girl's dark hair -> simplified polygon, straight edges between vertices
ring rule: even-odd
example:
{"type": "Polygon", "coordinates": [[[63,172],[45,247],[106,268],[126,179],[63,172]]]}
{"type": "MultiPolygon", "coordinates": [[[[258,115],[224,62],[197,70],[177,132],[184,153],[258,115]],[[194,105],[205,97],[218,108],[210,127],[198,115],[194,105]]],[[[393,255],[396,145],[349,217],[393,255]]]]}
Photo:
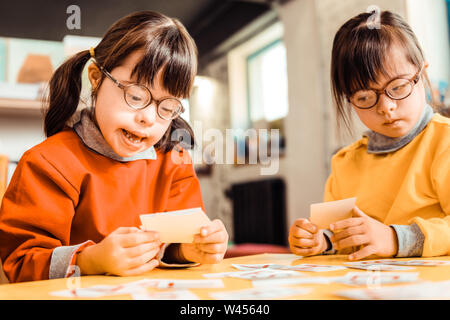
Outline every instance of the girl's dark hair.
{"type": "MultiPolygon", "coordinates": [[[[347,130],[352,134],[351,108],[347,103],[347,98],[357,90],[369,87],[369,82],[376,83],[379,75],[389,76],[386,70],[386,54],[393,43],[397,43],[401,45],[409,62],[419,69],[423,66],[425,60],[423,52],[417,39],[411,28],[402,17],[389,11],[381,11],[375,24],[373,19],[373,13],[362,13],[348,20],[336,33],[333,43],[331,66],[331,83],[333,98],[336,110],[339,131],[343,122],[347,130]]],[[[427,84],[430,88],[430,82],[424,69],[423,74],[427,84]]]]}
{"type": "MultiPolygon", "coordinates": [[[[104,35],[100,43],[94,48],[96,61],[108,71],[118,67],[134,50],[143,50],[143,55],[132,71],[131,77],[136,76],[137,81],[152,84],[158,72],[161,71],[163,85],[170,94],[177,97],[185,98],[189,96],[197,70],[197,49],[194,41],[181,23],[177,19],[171,18],[159,13],[150,11],[141,11],[129,15],[115,22],[104,35]]],[[[63,130],[75,112],[79,103],[82,84],[81,75],[86,63],[90,58],[89,49],[76,54],[63,63],[54,73],[49,84],[48,107],[45,111],[44,130],[47,138],[63,130]]],[[[191,137],[190,147],[194,146],[193,131],[186,121],[179,117],[172,121],[164,137],[154,146],[164,152],[168,152],[178,145],[180,141],[171,141],[172,132],[178,129],[186,130],[191,137]]],[[[91,97],[94,104],[98,90],[104,79],[103,75],[97,87],[92,92],[91,97]]]]}

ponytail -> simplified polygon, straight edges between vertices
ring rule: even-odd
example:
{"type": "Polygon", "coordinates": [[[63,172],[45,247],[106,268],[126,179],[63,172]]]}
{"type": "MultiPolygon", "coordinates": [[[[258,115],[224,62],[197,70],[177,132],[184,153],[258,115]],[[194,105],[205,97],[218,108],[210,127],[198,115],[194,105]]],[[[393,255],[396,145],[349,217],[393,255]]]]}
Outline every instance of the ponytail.
{"type": "Polygon", "coordinates": [[[49,83],[48,107],[44,112],[44,130],[47,138],[61,131],[65,128],[67,122],[75,113],[79,103],[82,84],[82,79],[81,75],[85,65],[90,58],[90,54],[89,50],[85,50],[76,54],[63,63],[54,73],[49,83]]]}

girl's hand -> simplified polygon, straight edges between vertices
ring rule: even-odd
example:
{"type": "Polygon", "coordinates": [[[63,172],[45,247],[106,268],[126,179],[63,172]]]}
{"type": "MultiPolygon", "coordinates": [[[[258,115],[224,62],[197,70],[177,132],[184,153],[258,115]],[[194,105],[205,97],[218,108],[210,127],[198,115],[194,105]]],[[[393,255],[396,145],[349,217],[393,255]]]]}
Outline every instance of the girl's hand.
{"type": "Polygon", "coordinates": [[[353,209],[353,218],[342,220],[330,225],[330,229],[335,232],[331,240],[334,246],[337,250],[355,246],[364,245],[362,249],[349,255],[349,260],[359,260],[372,255],[376,255],[380,257],[392,257],[396,254],[398,249],[396,233],[394,229],[368,216],[355,206],[353,209]]]}
{"type": "Polygon", "coordinates": [[[149,231],[143,231],[134,227],[123,227],[117,229],[106,237],[100,243],[85,248],[82,252],[78,254],[76,263],[80,268],[82,274],[103,274],[105,273],[122,276],[135,276],[149,271],[155,268],[159,264],[158,260],[154,259],[159,252],[161,243],[157,232],[149,231]]]}
{"type": "Polygon", "coordinates": [[[223,258],[227,249],[228,239],[228,234],[221,220],[215,218],[210,225],[201,228],[200,233],[195,235],[193,243],[185,243],[181,244],[180,249],[181,254],[186,260],[196,262],[207,264],[219,263],[223,258]]]}
{"type": "Polygon", "coordinates": [[[323,233],[318,227],[307,219],[297,219],[290,229],[289,236],[289,243],[291,252],[297,255],[308,256],[320,254],[327,249],[327,242],[323,233]]]}

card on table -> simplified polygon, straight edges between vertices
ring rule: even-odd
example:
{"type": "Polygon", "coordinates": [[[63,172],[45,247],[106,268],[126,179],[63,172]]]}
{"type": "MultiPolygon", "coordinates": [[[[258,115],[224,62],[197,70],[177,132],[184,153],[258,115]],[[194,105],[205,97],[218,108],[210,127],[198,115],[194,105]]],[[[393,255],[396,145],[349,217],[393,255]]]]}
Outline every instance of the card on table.
{"type": "Polygon", "coordinates": [[[211,297],[218,300],[255,300],[264,299],[285,298],[290,296],[306,294],[312,290],[305,288],[286,288],[278,287],[268,289],[264,287],[259,287],[257,288],[231,291],[223,292],[215,292],[210,294],[211,297]]]}
{"type": "Polygon", "coordinates": [[[206,226],[211,222],[207,215],[203,211],[201,208],[193,208],[191,209],[181,210],[149,214],[140,215],[143,230],[150,231],[155,231],[159,232],[161,242],[166,243],[193,243],[194,235],[200,232],[201,227],[206,226]]]}
{"type": "Polygon", "coordinates": [[[441,281],[439,282],[425,282],[417,284],[396,286],[392,287],[384,287],[370,288],[347,290],[339,291],[335,293],[336,295],[352,299],[365,300],[406,300],[421,299],[419,300],[428,299],[443,299],[447,300],[450,299],[450,281],[441,281]]]}
{"type": "Polygon", "coordinates": [[[286,270],[264,269],[256,269],[252,270],[249,270],[233,272],[214,273],[202,275],[207,278],[221,278],[225,277],[238,278],[249,280],[268,279],[295,277],[302,276],[302,274],[298,272],[294,271],[286,270]]]}
{"type": "Polygon", "coordinates": [[[358,262],[350,262],[348,263],[343,263],[349,268],[360,269],[364,270],[375,271],[399,271],[415,269],[412,267],[398,265],[380,264],[374,263],[376,264],[370,264],[358,262]]]}
{"type": "Polygon", "coordinates": [[[299,271],[308,271],[317,272],[332,271],[345,269],[347,268],[343,266],[329,265],[305,264],[289,265],[267,264],[232,264],[233,267],[240,270],[268,269],[280,270],[299,271]]]}
{"type": "Polygon", "coordinates": [[[337,277],[303,277],[299,278],[292,278],[276,279],[272,279],[252,281],[253,287],[275,287],[288,285],[307,284],[328,284],[334,281],[337,277]]]}
{"type": "Polygon", "coordinates": [[[359,285],[367,285],[374,286],[384,284],[395,283],[410,282],[414,282],[419,280],[418,273],[412,273],[408,272],[404,273],[392,272],[381,273],[377,272],[348,272],[344,277],[338,278],[334,280],[335,282],[358,286],[359,285]]]}
{"type": "Polygon", "coordinates": [[[137,292],[132,294],[132,299],[135,300],[199,300],[198,296],[188,290],[171,290],[169,291],[165,291],[151,292],[145,291],[137,292]]]}
{"type": "Polygon", "coordinates": [[[319,229],[329,229],[330,224],[352,217],[352,210],[354,207],[356,202],[356,198],[346,198],[348,199],[319,203],[311,204],[310,209],[310,221],[316,225],[317,225],[319,229]]]}
{"type": "Polygon", "coordinates": [[[443,266],[450,265],[450,261],[428,260],[406,260],[386,259],[383,259],[379,260],[368,260],[356,262],[361,265],[373,265],[382,264],[386,265],[407,266],[443,266]]]}
{"type": "Polygon", "coordinates": [[[144,279],[142,280],[116,285],[99,285],[83,288],[77,288],[51,292],[51,295],[63,297],[78,297],[93,298],[105,296],[131,294],[138,294],[143,292],[148,288],[168,289],[175,288],[185,289],[190,288],[223,288],[224,286],[222,280],[216,279],[209,280],[199,279],[190,280],[168,279],[144,279]]]}

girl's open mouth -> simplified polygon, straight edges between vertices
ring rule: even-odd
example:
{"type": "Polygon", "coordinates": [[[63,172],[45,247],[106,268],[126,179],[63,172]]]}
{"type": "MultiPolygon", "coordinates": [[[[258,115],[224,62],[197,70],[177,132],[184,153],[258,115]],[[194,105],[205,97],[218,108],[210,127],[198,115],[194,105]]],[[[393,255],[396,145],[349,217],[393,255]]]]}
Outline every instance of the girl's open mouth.
{"type": "Polygon", "coordinates": [[[140,144],[145,138],[139,137],[135,135],[124,129],[122,129],[122,131],[127,140],[133,144],[140,144]]]}

